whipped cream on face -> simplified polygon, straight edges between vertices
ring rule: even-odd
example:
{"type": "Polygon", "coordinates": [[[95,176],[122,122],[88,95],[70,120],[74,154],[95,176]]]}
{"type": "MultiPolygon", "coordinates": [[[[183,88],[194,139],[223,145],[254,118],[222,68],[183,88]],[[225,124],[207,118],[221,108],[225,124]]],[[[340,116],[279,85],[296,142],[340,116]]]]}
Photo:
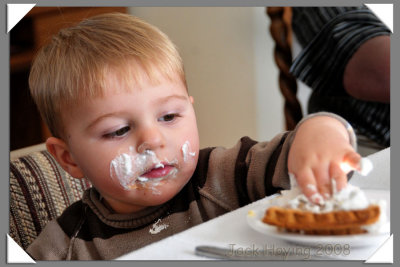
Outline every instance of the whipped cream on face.
{"type": "MultiPolygon", "coordinates": [[[[121,185],[124,189],[129,190],[140,188],[151,188],[154,194],[159,194],[160,192],[155,188],[168,178],[174,178],[178,172],[178,168],[174,167],[167,175],[157,178],[149,178],[144,176],[144,174],[152,169],[165,168],[164,164],[175,166],[179,163],[177,159],[170,161],[167,160],[161,161],[152,150],[144,150],[144,152],[139,154],[135,152],[134,147],[129,147],[129,152],[118,154],[110,163],[110,176],[121,185]]],[[[186,141],[181,148],[184,163],[192,157],[195,157],[196,152],[192,151],[189,141],[186,141]]]]}
{"type": "Polygon", "coordinates": [[[190,149],[191,151],[190,143],[191,142],[187,141],[182,145],[182,149],[181,147],[184,162],[185,162],[189,159],[189,155],[191,157],[194,157],[196,154],[196,152],[191,152],[190,149]]]}
{"type": "MultiPolygon", "coordinates": [[[[146,150],[142,153],[138,154],[134,152],[134,148],[130,146],[129,152],[118,155],[110,162],[110,172],[111,176],[114,180],[118,181],[123,188],[127,190],[135,189],[139,187],[138,185],[149,188],[153,189],[153,192],[157,194],[159,191],[155,190],[155,186],[159,185],[160,182],[166,178],[174,177],[178,171],[176,167],[168,173],[168,175],[159,178],[151,179],[140,176],[142,175],[151,169],[156,168],[162,168],[165,166],[152,150],[146,150]]],[[[163,162],[168,162],[168,164],[172,165],[177,163],[177,159],[170,162],[166,161],[163,162]]]]}

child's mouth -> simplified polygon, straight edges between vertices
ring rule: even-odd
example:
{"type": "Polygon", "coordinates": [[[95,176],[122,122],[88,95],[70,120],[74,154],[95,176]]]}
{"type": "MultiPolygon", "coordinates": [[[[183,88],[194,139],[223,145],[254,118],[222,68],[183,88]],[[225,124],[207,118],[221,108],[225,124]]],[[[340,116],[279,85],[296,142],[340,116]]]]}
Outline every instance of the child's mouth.
{"type": "MultiPolygon", "coordinates": [[[[111,178],[118,182],[124,189],[129,190],[141,187],[150,187],[152,188],[159,185],[161,181],[172,178],[175,178],[179,170],[178,160],[176,158],[171,161],[166,159],[162,162],[152,150],[146,150],[138,155],[133,147],[129,147],[129,153],[122,153],[116,156],[110,163],[110,174],[111,178]]],[[[187,160],[188,156],[194,156],[195,152],[191,152],[188,141],[187,141],[182,148],[183,158],[187,160]]]]}
{"type": "Polygon", "coordinates": [[[171,165],[164,165],[159,167],[157,166],[156,166],[152,168],[148,171],[141,175],[139,176],[141,177],[150,178],[148,179],[161,178],[167,176],[175,167],[171,165]]]}

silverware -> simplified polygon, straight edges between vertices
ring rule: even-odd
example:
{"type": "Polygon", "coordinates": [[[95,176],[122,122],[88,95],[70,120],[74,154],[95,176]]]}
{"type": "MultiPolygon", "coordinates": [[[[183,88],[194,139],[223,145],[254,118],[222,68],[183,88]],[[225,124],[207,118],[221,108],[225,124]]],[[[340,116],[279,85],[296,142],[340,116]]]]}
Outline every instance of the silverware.
{"type": "Polygon", "coordinates": [[[310,260],[320,260],[327,259],[327,257],[323,257],[319,255],[311,254],[296,254],[289,251],[280,253],[271,253],[271,251],[262,250],[258,250],[238,251],[231,249],[227,248],[223,248],[212,246],[197,246],[195,249],[195,253],[196,255],[210,258],[228,260],[241,260],[276,261],[297,260],[295,261],[310,260]]]}

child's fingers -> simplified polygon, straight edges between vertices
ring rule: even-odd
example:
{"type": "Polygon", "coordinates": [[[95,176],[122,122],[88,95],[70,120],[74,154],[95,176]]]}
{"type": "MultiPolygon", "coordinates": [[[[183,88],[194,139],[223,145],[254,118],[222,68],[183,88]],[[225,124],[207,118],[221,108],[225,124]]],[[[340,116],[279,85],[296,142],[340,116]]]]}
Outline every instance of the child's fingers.
{"type": "Polygon", "coordinates": [[[331,178],[332,190],[332,194],[346,187],[347,183],[347,177],[346,173],[342,170],[339,164],[335,163],[331,163],[329,171],[329,175],[331,178]]]}
{"type": "Polygon", "coordinates": [[[326,199],[330,197],[331,189],[331,184],[330,177],[328,172],[329,168],[328,164],[325,164],[321,162],[317,167],[313,169],[314,176],[317,184],[317,187],[318,193],[326,199]]]}
{"type": "Polygon", "coordinates": [[[303,193],[309,200],[317,204],[322,204],[323,200],[322,196],[319,193],[317,188],[317,184],[313,171],[310,169],[305,169],[295,174],[297,182],[303,193]]]}
{"type": "Polygon", "coordinates": [[[342,163],[342,170],[346,172],[346,173],[350,170],[354,169],[356,170],[360,170],[361,166],[360,165],[361,156],[357,153],[355,151],[352,151],[348,152],[344,155],[342,163]]]}

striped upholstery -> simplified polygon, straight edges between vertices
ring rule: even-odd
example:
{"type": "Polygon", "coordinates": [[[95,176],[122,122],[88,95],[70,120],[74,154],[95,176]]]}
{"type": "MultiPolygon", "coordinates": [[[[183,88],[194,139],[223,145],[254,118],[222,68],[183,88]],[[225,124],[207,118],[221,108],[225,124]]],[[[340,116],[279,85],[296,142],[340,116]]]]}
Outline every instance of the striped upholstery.
{"type": "Polygon", "coordinates": [[[77,179],[73,178],[68,174],[58,165],[53,157],[46,151],[38,151],[15,159],[10,162],[10,203],[9,234],[22,248],[26,249],[31,242],[37,237],[48,221],[53,219],[60,215],[67,206],[80,199],[84,190],[91,186],[89,182],[85,179],[77,179]]]}

